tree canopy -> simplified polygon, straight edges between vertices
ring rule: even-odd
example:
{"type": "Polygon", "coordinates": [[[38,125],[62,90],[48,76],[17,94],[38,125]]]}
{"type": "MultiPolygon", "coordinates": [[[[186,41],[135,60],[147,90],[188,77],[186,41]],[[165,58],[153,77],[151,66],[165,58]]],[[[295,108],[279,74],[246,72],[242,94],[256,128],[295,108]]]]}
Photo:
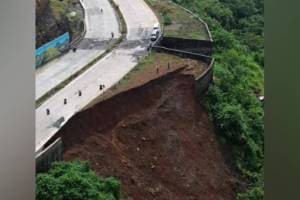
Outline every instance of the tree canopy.
{"type": "Polygon", "coordinates": [[[210,87],[205,100],[206,105],[222,139],[232,147],[235,157],[237,167],[248,182],[248,186],[247,190],[237,195],[237,200],[258,200],[263,199],[264,194],[263,173],[264,143],[263,106],[257,97],[264,94],[264,76],[263,72],[264,62],[264,48],[263,43],[264,39],[263,26],[264,28],[263,7],[263,0],[172,0],[180,4],[198,14],[209,25],[214,41],[214,56],[216,60],[214,71],[214,84],[210,87]]]}
{"type": "Polygon", "coordinates": [[[120,200],[120,182],[116,179],[111,177],[107,178],[101,178],[96,175],[90,168],[88,162],[60,162],[54,163],[52,167],[48,173],[42,173],[37,175],[36,180],[36,199],[39,200],[120,200]]]}

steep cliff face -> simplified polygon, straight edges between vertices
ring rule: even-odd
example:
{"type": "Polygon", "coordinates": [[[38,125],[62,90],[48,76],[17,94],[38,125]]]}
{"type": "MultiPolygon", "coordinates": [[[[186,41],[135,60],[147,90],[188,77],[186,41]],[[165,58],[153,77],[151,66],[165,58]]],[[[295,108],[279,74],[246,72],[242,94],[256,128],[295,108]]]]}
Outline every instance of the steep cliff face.
{"type": "Polygon", "coordinates": [[[81,32],[83,28],[83,12],[82,8],[79,3],[79,0],[66,0],[62,1],[58,0],[36,0],[36,48],[50,41],[66,32],[70,33],[72,38],[78,36],[81,32]]]}

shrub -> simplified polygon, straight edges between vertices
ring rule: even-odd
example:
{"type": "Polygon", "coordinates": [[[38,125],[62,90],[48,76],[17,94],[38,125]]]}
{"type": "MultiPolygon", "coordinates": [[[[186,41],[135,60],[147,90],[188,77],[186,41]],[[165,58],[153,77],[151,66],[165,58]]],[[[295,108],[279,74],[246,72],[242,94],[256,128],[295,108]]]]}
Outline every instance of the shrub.
{"type": "Polygon", "coordinates": [[[39,200],[120,200],[120,182],[114,178],[111,177],[107,178],[102,178],[97,176],[90,168],[88,162],[83,162],[77,161],[75,162],[60,162],[54,163],[50,171],[47,173],[38,174],[36,180],[36,199],[39,200]]]}
{"type": "Polygon", "coordinates": [[[61,54],[59,50],[55,48],[49,48],[46,52],[44,56],[44,61],[46,62],[56,57],[61,54]]]}
{"type": "Polygon", "coordinates": [[[171,20],[170,16],[169,16],[166,14],[164,15],[163,16],[164,25],[167,26],[172,24],[172,20],[171,20]]]}

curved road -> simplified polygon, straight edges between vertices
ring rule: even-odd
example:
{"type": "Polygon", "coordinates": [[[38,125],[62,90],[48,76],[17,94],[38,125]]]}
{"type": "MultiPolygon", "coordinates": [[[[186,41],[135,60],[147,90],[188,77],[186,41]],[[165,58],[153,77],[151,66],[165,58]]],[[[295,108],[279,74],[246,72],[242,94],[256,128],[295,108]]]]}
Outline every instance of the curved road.
{"type": "Polygon", "coordinates": [[[87,64],[98,56],[104,53],[108,46],[107,42],[111,40],[111,33],[114,32],[115,38],[119,38],[121,35],[119,29],[119,24],[114,10],[108,0],[80,0],[84,8],[85,12],[85,16],[86,34],[84,38],[79,45],[75,54],[71,51],[59,58],[54,60],[40,68],[36,72],[36,94],[35,99],[37,100],[47,92],[53,88],[73,74],[77,72],[87,64]],[[101,9],[103,9],[103,13],[101,13],[101,9]]]}
{"type": "Polygon", "coordinates": [[[149,42],[149,38],[153,25],[158,22],[158,20],[153,12],[143,0],[114,0],[116,4],[118,4],[127,24],[127,40],[121,43],[121,45],[90,68],[84,73],[61,90],[36,109],[36,152],[40,151],[45,143],[75,114],[80,111],[94,99],[125,76],[126,74],[138,64],[138,58],[146,54],[146,48],[149,42]],[[106,86],[104,90],[99,90],[99,84],[103,84],[106,86]],[[46,108],[50,109],[50,115],[46,115],[46,108]],[[64,98],[67,98],[67,104],[64,106],[64,98]],[[79,90],[82,92],[82,96],[77,95],[79,90]]]}

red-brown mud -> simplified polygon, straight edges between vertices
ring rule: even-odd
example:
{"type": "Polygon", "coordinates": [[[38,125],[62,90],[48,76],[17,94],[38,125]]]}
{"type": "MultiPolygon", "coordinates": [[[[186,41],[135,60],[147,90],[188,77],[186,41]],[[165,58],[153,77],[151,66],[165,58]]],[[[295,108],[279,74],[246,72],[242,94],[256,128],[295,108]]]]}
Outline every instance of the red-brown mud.
{"type": "Polygon", "coordinates": [[[150,82],[145,85],[114,96],[73,117],[59,133],[63,140],[65,149],[64,159],[68,161],[77,159],[90,161],[93,169],[101,176],[114,176],[120,179],[122,183],[122,195],[124,200],[229,200],[234,199],[237,186],[235,176],[226,164],[222,153],[217,142],[213,127],[204,108],[199,104],[196,97],[194,76],[175,72],[150,82]]]}

